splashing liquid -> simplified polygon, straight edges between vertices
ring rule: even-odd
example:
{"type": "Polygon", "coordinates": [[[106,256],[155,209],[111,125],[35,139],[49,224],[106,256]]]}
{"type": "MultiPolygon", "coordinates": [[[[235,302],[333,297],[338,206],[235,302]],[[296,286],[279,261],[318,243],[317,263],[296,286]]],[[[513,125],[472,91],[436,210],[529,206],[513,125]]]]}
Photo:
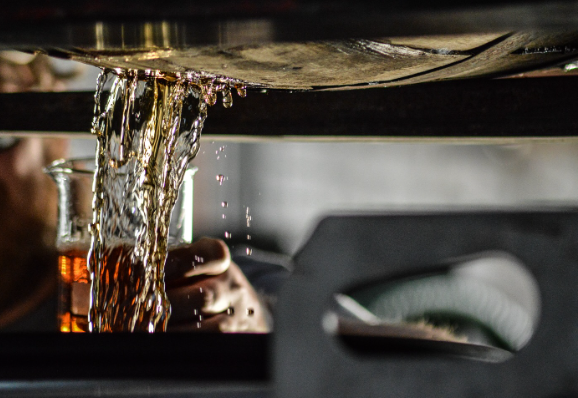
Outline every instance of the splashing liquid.
{"type": "Polygon", "coordinates": [[[89,317],[89,330],[95,332],[124,331],[165,331],[171,311],[164,284],[164,267],[168,246],[170,217],[187,166],[199,150],[199,140],[209,105],[215,105],[219,92],[226,107],[232,106],[231,88],[235,87],[239,92],[239,83],[225,78],[206,77],[195,73],[169,75],[156,71],[117,70],[103,70],[99,77],[95,97],[95,116],[93,122],[93,132],[97,137],[97,166],[94,183],[92,238],[88,261],[92,284],[89,317]],[[110,78],[114,79],[104,110],[101,109],[101,98],[105,84],[110,78]]]}

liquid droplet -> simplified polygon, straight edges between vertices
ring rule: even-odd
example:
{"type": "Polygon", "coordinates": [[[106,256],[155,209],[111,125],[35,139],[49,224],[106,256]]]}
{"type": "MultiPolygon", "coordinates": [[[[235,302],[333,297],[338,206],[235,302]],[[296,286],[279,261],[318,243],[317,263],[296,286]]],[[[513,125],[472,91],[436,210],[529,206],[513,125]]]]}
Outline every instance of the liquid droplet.
{"type": "Polygon", "coordinates": [[[246,238],[247,240],[251,240],[251,235],[247,235],[246,238]]]}
{"type": "Polygon", "coordinates": [[[251,225],[252,218],[250,214],[249,215],[250,209],[248,206],[246,209],[246,226],[249,228],[251,225]]]}
{"type": "Polygon", "coordinates": [[[208,96],[208,99],[207,104],[211,106],[215,105],[217,101],[217,94],[214,92],[208,96]]]}
{"type": "Polygon", "coordinates": [[[224,214],[222,214],[222,219],[226,219],[226,215],[224,214]]]}
{"type": "Polygon", "coordinates": [[[234,315],[234,307],[228,307],[227,310],[227,315],[232,316],[234,315]]]}
{"type": "Polygon", "coordinates": [[[252,248],[246,248],[246,253],[248,256],[252,255],[252,248]]]}
{"type": "Polygon", "coordinates": [[[224,235],[226,239],[231,239],[232,235],[229,231],[225,231],[224,235]]]}
{"type": "Polygon", "coordinates": [[[233,103],[233,100],[231,92],[229,89],[225,89],[222,94],[223,94],[222,100],[223,106],[224,108],[228,108],[232,107],[233,103]]]}
{"type": "Polygon", "coordinates": [[[238,84],[236,85],[235,86],[236,90],[239,97],[243,98],[247,96],[247,93],[246,86],[238,84]]]}
{"type": "Polygon", "coordinates": [[[224,201],[222,202],[221,203],[221,207],[226,208],[228,207],[228,202],[224,201]]]}
{"type": "Polygon", "coordinates": [[[216,176],[216,180],[218,181],[221,186],[225,178],[225,176],[220,174],[216,176]]]}
{"type": "Polygon", "coordinates": [[[204,102],[210,106],[216,105],[215,104],[217,100],[217,96],[215,88],[213,85],[214,80],[210,79],[201,82],[204,84],[202,85],[203,93],[203,98],[204,102]]]}

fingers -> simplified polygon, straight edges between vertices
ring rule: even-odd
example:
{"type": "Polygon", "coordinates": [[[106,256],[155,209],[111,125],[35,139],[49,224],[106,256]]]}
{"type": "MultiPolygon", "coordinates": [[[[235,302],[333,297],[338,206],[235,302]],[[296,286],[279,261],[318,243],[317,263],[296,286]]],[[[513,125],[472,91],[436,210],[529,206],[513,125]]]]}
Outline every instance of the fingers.
{"type": "Polygon", "coordinates": [[[207,316],[226,311],[232,301],[240,294],[239,290],[231,286],[231,281],[230,274],[227,272],[220,275],[209,277],[198,277],[188,278],[190,284],[167,288],[167,294],[171,304],[172,310],[171,319],[176,321],[197,319],[199,315],[207,316]]]}
{"type": "Polygon", "coordinates": [[[172,308],[168,331],[178,331],[251,332],[267,332],[269,328],[267,309],[262,305],[255,291],[236,264],[231,262],[229,249],[222,240],[204,238],[191,245],[174,249],[169,252],[165,268],[165,281],[166,291],[172,308]]]}
{"type": "Polygon", "coordinates": [[[218,275],[224,273],[228,268],[230,264],[230,253],[226,244],[220,240],[207,238],[202,238],[193,244],[173,249],[169,252],[165,266],[165,280],[168,286],[176,284],[182,284],[184,279],[202,275],[218,275]]]}
{"type": "Polygon", "coordinates": [[[168,331],[184,331],[247,332],[269,332],[268,311],[260,301],[258,296],[237,265],[231,262],[226,272],[220,275],[212,276],[201,276],[189,278],[190,284],[167,289],[167,294],[171,303],[172,311],[168,331]]]}
{"type": "Polygon", "coordinates": [[[183,275],[186,277],[191,277],[199,275],[216,275],[221,274],[227,270],[231,262],[229,248],[223,241],[214,239],[203,238],[196,243],[197,245],[194,251],[198,251],[197,257],[200,262],[200,266],[194,267],[183,275]]]}

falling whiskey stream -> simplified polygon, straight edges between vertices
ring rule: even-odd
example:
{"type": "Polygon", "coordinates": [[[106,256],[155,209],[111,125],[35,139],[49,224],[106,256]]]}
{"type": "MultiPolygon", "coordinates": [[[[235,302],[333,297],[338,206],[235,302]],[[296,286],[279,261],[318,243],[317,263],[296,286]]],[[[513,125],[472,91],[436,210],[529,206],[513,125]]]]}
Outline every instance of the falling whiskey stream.
{"type": "Polygon", "coordinates": [[[208,108],[216,103],[218,93],[225,107],[231,107],[233,88],[243,98],[246,94],[245,86],[231,79],[205,76],[195,73],[169,75],[158,71],[116,70],[102,70],[98,79],[95,97],[95,112],[92,131],[97,137],[97,167],[94,178],[93,221],[90,227],[92,238],[88,261],[92,282],[89,330],[95,332],[124,331],[165,331],[171,311],[164,284],[164,265],[167,253],[170,218],[185,171],[199,149],[199,140],[208,108]],[[103,109],[104,87],[111,78],[112,85],[103,109]]]}

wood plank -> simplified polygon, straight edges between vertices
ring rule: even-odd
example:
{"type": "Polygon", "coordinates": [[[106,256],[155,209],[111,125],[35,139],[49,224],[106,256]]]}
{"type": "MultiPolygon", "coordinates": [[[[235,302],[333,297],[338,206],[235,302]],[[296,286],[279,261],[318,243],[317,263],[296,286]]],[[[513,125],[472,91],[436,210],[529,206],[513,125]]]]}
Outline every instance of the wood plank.
{"type": "Polygon", "coordinates": [[[246,82],[249,86],[279,89],[302,90],[317,88],[346,88],[371,84],[390,85],[403,85],[442,80],[475,77],[495,77],[544,67],[578,56],[578,32],[558,31],[527,31],[498,36],[494,34],[424,37],[395,39],[387,38],[369,40],[361,39],[326,42],[274,43],[255,45],[194,47],[181,49],[123,50],[102,50],[80,49],[63,51],[73,59],[100,67],[134,69],[156,69],[171,73],[192,71],[201,71],[216,75],[226,76],[246,82]],[[428,48],[415,48],[419,44],[428,48]],[[556,50],[548,53],[544,48],[556,50]]]}
{"type": "Polygon", "coordinates": [[[396,37],[389,39],[391,44],[411,47],[415,48],[435,50],[444,49],[451,51],[470,51],[482,46],[505,35],[510,32],[504,31],[503,32],[454,35],[440,35],[422,36],[396,37]]]}
{"type": "Polygon", "coordinates": [[[70,53],[72,59],[97,66],[110,68],[117,67],[129,69],[157,69],[168,72],[202,71],[217,75],[223,75],[250,83],[255,86],[260,86],[279,89],[310,89],[317,86],[345,86],[377,81],[399,79],[464,60],[468,56],[460,54],[440,54],[370,40],[349,40],[341,42],[273,43],[256,46],[216,47],[148,51],[132,53],[120,52],[79,51],[70,53]]]}

